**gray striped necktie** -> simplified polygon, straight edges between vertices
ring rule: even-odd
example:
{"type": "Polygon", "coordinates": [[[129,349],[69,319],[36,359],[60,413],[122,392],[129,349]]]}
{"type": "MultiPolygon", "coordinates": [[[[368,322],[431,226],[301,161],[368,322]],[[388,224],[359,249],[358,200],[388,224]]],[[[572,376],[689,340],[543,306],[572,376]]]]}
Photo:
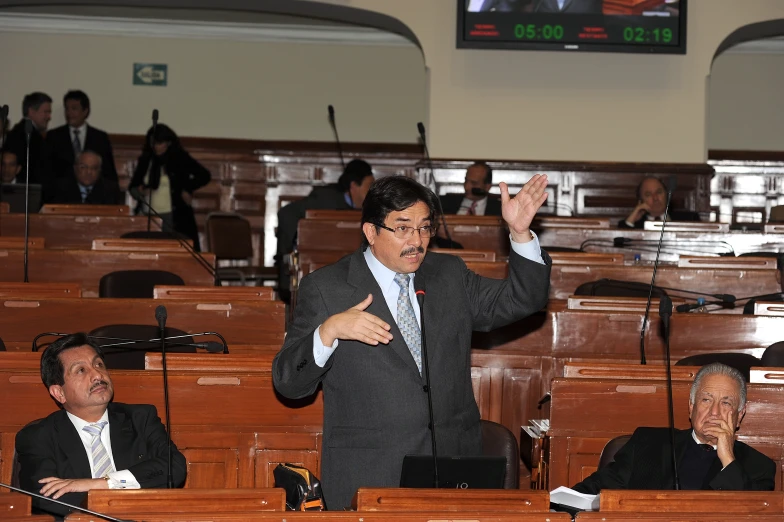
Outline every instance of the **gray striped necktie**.
{"type": "Polygon", "coordinates": [[[73,135],[72,144],[74,152],[74,158],[78,160],[79,156],[82,151],[82,147],[80,139],[80,134],[78,130],[74,130],[73,135]]]}
{"type": "Polygon", "coordinates": [[[414,359],[421,375],[422,369],[421,340],[421,331],[409,295],[409,290],[410,274],[395,274],[394,281],[400,286],[400,291],[397,302],[397,324],[414,359]]]}
{"type": "Polygon", "coordinates": [[[92,435],[91,448],[93,467],[93,478],[104,478],[110,472],[114,471],[108,453],[101,440],[101,432],[108,423],[107,421],[100,421],[100,422],[86,426],[82,429],[92,435]]]}

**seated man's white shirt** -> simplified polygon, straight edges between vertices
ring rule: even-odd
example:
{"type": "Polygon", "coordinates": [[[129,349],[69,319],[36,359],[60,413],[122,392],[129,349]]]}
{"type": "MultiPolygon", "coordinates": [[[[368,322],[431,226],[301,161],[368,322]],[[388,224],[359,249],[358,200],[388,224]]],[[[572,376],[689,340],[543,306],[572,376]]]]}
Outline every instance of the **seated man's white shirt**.
{"type": "Polygon", "coordinates": [[[468,198],[463,199],[457,213],[459,215],[469,215],[469,209],[474,202],[476,202],[476,206],[474,208],[474,215],[485,215],[486,211],[487,203],[488,198],[486,197],[479,200],[472,200],[468,198]]]}
{"type": "MultiPolygon", "coordinates": [[[[109,480],[108,483],[110,489],[141,489],[140,485],[132,473],[128,470],[121,470],[108,473],[109,480]]],[[[94,466],[91,447],[93,436],[82,428],[94,423],[87,422],[67,411],[67,416],[76,429],[84,446],[90,465],[90,469],[94,471],[94,466]]],[[[103,421],[107,422],[101,433],[101,441],[106,450],[113,468],[116,470],[116,466],[113,457],[111,445],[110,428],[108,416],[108,411],[105,411],[99,422],[103,421]]],[[[69,478],[67,477],[57,477],[60,478],[69,478]]]]}
{"type": "MultiPolygon", "coordinates": [[[[382,290],[387,305],[393,318],[397,318],[397,301],[399,293],[399,286],[394,281],[395,273],[377,260],[368,246],[364,253],[365,259],[371,272],[382,290]]],[[[520,256],[537,263],[544,264],[537,235],[531,231],[534,239],[525,243],[517,243],[511,240],[510,235],[511,248],[520,256]]],[[[319,367],[323,367],[337,348],[339,340],[335,339],[331,346],[325,346],[322,342],[320,336],[320,325],[315,331],[313,337],[313,353],[315,362],[319,367]]],[[[415,273],[412,273],[409,285],[409,298],[421,328],[421,319],[419,305],[415,296],[414,285],[415,273]]]]}

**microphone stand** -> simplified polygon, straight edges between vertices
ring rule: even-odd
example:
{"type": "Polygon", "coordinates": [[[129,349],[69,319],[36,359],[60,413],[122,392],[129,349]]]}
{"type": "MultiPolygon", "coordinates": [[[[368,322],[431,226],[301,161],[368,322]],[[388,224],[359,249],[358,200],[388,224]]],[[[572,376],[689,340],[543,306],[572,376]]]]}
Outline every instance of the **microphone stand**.
{"type": "MultiPolygon", "coordinates": [[[[211,353],[218,353],[218,349],[225,354],[229,354],[228,346],[224,337],[220,334],[216,332],[202,332],[198,333],[164,337],[165,341],[177,340],[191,337],[212,335],[221,339],[222,343],[212,341],[205,343],[170,343],[166,346],[180,346],[200,348],[205,349],[211,353]]],[[[161,338],[145,339],[135,339],[115,337],[88,335],[88,338],[93,339],[119,341],[115,343],[105,344],[100,345],[101,349],[106,348],[123,347],[128,346],[130,351],[135,350],[129,346],[141,343],[151,343],[161,341],[161,338]]],[[[33,341],[32,351],[36,352],[40,349],[37,344],[38,338],[49,336],[63,337],[71,334],[48,332],[37,334],[33,341]]]]}
{"type": "Polygon", "coordinates": [[[439,488],[438,467],[437,449],[433,408],[432,401],[432,391],[430,381],[428,356],[425,329],[424,302],[425,292],[422,287],[415,292],[419,304],[421,323],[421,329],[422,359],[428,402],[429,422],[429,426],[431,433],[431,441],[433,457],[434,475],[433,474],[434,484],[434,488],[439,488]]]}
{"type": "Polygon", "coordinates": [[[417,127],[422,144],[430,175],[428,184],[432,184],[435,189],[436,200],[438,203],[438,210],[440,214],[441,220],[444,226],[444,231],[449,244],[449,248],[454,248],[454,242],[449,231],[445,215],[442,207],[440,198],[438,194],[438,185],[435,179],[434,174],[432,161],[427,144],[425,128],[423,122],[418,122],[417,127]]]}
{"type": "MultiPolygon", "coordinates": [[[[0,109],[0,185],[3,184],[3,169],[2,154],[5,149],[5,143],[6,135],[5,131],[7,119],[8,109],[8,105],[3,105],[0,109]]],[[[2,202],[2,191],[0,191],[0,202],[2,202]]],[[[2,227],[0,227],[0,236],[2,236],[2,227]]]]}
{"type": "Polygon", "coordinates": [[[331,125],[334,135],[342,167],[345,170],[346,165],[345,162],[341,142],[339,136],[335,118],[335,111],[333,105],[328,105],[328,111],[329,121],[331,125]]]}
{"type": "Polygon", "coordinates": [[[35,498],[60,505],[78,511],[113,522],[134,522],[133,520],[127,519],[121,519],[117,518],[78,506],[64,502],[63,501],[28,491],[0,482],[0,487],[35,498]]]}
{"type": "Polygon", "coordinates": [[[171,431],[169,402],[168,383],[167,365],[166,358],[165,325],[167,317],[167,312],[165,306],[160,305],[155,309],[155,314],[160,330],[160,334],[162,361],[162,370],[164,394],[164,400],[166,419],[167,443],[167,489],[173,489],[173,480],[171,466],[171,431]]]}
{"type": "Polygon", "coordinates": [[[659,261],[659,257],[667,220],[667,216],[672,194],[674,190],[676,178],[671,176],[668,188],[666,204],[656,256],[653,268],[653,273],[650,285],[643,322],[640,335],[640,365],[647,365],[644,344],[646,327],[650,311],[652,295],[659,261]]]}
{"type": "Polygon", "coordinates": [[[674,490],[680,490],[680,485],[675,447],[674,407],[673,402],[673,391],[670,356],[670,320],[672,312],[672,304],[671,300],[668,296],[664,296],[660,299],[659,308],[659,312],[663,325],[664,332],[665,350],[666,377],[668,396],[668,410],[671,451],[674,479],[674,490]]]}
{"type": "MultiPolygon", "coordinates": [[[[157,127],[159,113],[157,109],[154,109],[152,113],[152,131],[149,144],[151,148],[153,157],[155,155],[154,148],[155,138],[157,127]]],[[[147,186],[148,194],[147,208],[151,210],[151,206],[152,190],[147,186]]],[[[147,233],[151,231],[151,220],[152,214],[148,211],[147,233]]],[[[153,159],[151,156],[150,161],[152,165],[153,159]]],[[[152,175],[148,173],[149,177],[152,175]]]]}
{"type": "Polygon", "coordinates": [[[29,200],[30,156],[30,151],[31,135],[34,130],[32,120],[25,118],[26,150],[26,163],[25,168],[26,172],[25,191],[25,218],[24,241],[23,267],[24,277],[23,282],[29,283],[28,263],[29,249],[29,200]]]}

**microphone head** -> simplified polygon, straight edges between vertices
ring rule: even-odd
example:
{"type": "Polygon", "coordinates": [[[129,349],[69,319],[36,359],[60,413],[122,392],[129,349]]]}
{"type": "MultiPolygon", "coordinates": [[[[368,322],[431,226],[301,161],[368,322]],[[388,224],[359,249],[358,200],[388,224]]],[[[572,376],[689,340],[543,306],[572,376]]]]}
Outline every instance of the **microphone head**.
{"type": "Polygon", "coordinates": [[[157,109],[153,109],[152,114],[152,120],[155,125],[158,121],[159,117],[159,112],[157,109]]]}
{"type": "Polygon", "coordinates": [[[693,309],[693,305],[692,304],[684,303],[685,304],[678,305],[675,309],[676,311],[680,313],[687,312],[691,311],[693,309]]]}
{"type": "Polygon", "coordinates": [[[613,239],[613,246],[616,247],[624,247],[630,239],[623,237],[616,237],[614,238],[613,239]]]}
{"type": "Polygon", "coordinates": [[[328,112],[329,118],[331,122],[334,122],[335,116],[335,111],[333,105],[329,104],[331,105],[328,105],[328,112]]]}
{"type": "Polygon", "coordinates": [[[665,316],[669,317],[672,313],[672,300],[667,296],[665,295],[660,298],[659,309],[659,316],[665,316]]]}
{"type": "Polygon", "coordinates": [[[156,307],[155,312],[155,317],[159,324],[164,323],[167,319],[167,310],[165,306],[161,305],[160,305],[156,307]]]}
{"type": "Polygon", "coordinates": [[[6,120],[8,115],[9,109],[8,105],[3,105],[0,109],[0,120],[4,121],[6,120]]]}
{"type": "Polygon", "coordinates": [[[28,138],[32,134],[34,126],[32,120],[28,119],[25,119],[25,132],[28,138]]]}
{"type": "Polygon", "coordinates": [[[223,344],[215,341],[210,341],[206,343],[205,349],[209,353],[224,353],[224,348],[223,344]]]}
{"type": "Polygon", "coordinates": [[[668,179],[667,190],[669,193],[673,193],[676,190],[677,186],[677,176],[673,174],[674,175],[670,175],[668,179]]]}
{"type": "Polygon", "coordinates": [[[420,135],[424,139],[426,133],[424,124],[422,122],[418,122],[417,124],[417,128],[420,135]]]}
{"type": "Polygon", "coordinates": [[[731,304],[735,303],[737,299],[735,295],[729,294],[715,294],[717,295],[713,295],[713,297],[725,303],[731,304]]]}

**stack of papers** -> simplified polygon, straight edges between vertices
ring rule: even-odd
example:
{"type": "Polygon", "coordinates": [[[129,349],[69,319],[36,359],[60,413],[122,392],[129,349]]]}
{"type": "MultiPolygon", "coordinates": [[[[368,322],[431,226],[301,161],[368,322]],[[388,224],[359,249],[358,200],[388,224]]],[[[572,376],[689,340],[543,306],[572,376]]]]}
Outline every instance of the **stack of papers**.
{"type": "Polygon", "coordinates": [[[599,509],[600,495],[594,495],[581,493],[566,487],[562,486],[550,492],[550,503],[559,504],[584,511],[596,511],[599,509]]]}
{"type": "Polygon", "coordinates": [[[529,420],[530,426],[523,426],[523,430],[532,438],[543,438],[546,434],[549,429],[549,419],[533,419],[529,420]]]}

